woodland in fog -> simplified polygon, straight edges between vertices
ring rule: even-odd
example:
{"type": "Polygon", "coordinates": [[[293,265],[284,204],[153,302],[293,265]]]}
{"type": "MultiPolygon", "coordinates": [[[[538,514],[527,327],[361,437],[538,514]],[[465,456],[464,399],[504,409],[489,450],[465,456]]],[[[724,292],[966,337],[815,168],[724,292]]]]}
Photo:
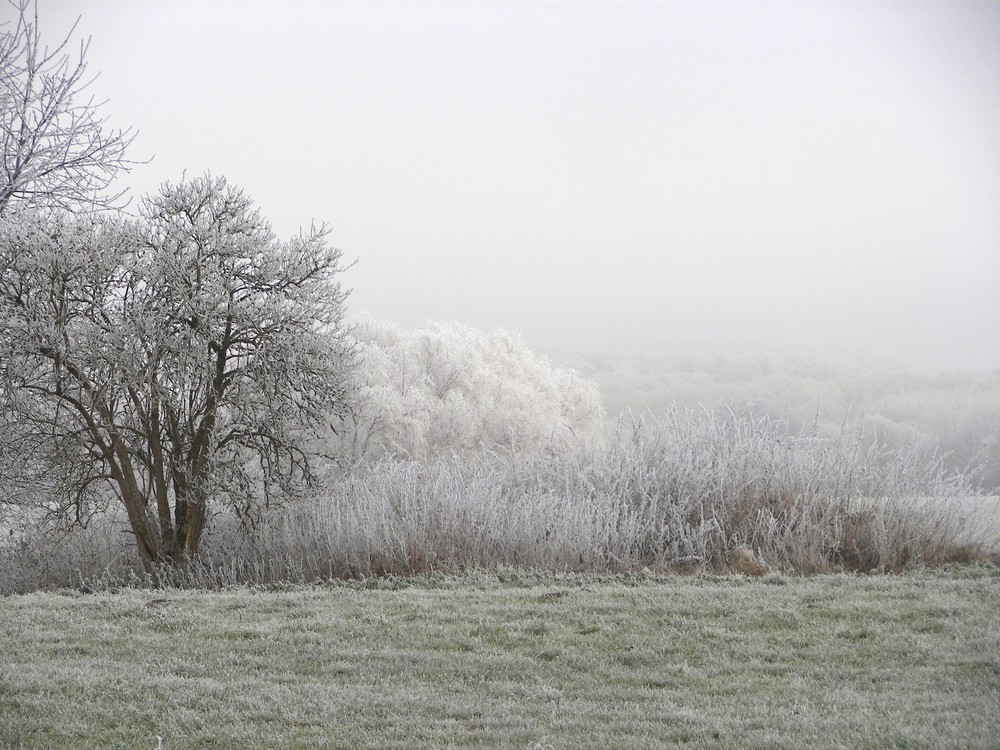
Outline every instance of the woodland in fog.
{"type": "Polygon", "coordinates": [[[969,473],[986,491],[1000,491],[1000,370],[977,372],[945,372],[935,375],[915,374],[898,367],[760,351],[718,350],[685,350],[648,352],[620,351],[561,352],[552,361],[575,370],[598,384],[608,420],[613,422],[623,411],[661,413],[675,406],[689,409],[724,408],[766,416],[786,424],[792,433],[817,429],[824,434],[838,434],[844,426],[859,426],[885,444],[897,447],[916,441],[932,442],[949,468],[969,473]]]}
{"type": "Polygon", "coordinates": [[[481,445],[531,451],[552,441],[592,443],[612,437],[620,421],[661,416],[673,410],[724,412],[767,418],[793,435],[837,436],[846,428],[858,429],[870,440],[898,450],[912,444],[929,445],[948,469],[965,474],[986,491],[1000,491],[1000,371],[943,373],[935,376],[907,373],[904,369],[777,353],[731,350],[627,351],[562,351],[547,357],[531,352],[517,335],[502,330],[486,332],[456,323],[436,323],[410,332],[391,323],[364,318],[353,331],[360,345],[360,409],[351,435],[353,455],[423,459],[456,451],[474,451],[481,445]]]}

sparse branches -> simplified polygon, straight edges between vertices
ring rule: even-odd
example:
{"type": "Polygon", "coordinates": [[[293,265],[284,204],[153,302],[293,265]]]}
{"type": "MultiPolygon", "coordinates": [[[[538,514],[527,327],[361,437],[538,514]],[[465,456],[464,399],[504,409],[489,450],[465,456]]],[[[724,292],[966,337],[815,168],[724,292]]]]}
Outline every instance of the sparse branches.
{"type": "Polygon", "coordinates": [[[135,162],[127,160],[124,154],[136,135],[132,129],[114,130],[107,128],[107,118],[99,115],[101,104],[86,92],[97,76],[88,77],[86,58],[90,41],[81,41],[78,52],[72,49],[71,40],[76,24],[54,49],[44,45],[41,38],[36,5],[27,0],[6,0],[17,12],[16,21],[0,30],[0,216],[6,214],[12,206],[69,208],[74,206],[109,207],[119,204],[124,192],[106,193],[119,171],[128,171],[135,162]]]}

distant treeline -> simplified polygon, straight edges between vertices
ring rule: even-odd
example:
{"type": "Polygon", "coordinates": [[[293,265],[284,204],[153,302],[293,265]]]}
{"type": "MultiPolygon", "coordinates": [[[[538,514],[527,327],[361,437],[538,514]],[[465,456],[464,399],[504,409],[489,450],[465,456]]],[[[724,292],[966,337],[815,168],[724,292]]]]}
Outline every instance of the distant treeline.
{"type": "Polygon", "coordinates": [[[840,432],[844,426],[863,429],[884,445],[900,447],[915,441],[934,441],[949,469],[967,472],[987,491],[1000,491],[1000,370],[922,375],[871,365],[820,360],[809,357],[747,351],[690,350],[649,353],[616,350],[563,352],[551,358],[557,366],[575,369],[582,377],[598,383],[608,420],[614,423],[623,412],[661,414],[673,407],[714,409],[727,408],[783,421],[791,432],[815,429],[825,433],[840,432]]]}

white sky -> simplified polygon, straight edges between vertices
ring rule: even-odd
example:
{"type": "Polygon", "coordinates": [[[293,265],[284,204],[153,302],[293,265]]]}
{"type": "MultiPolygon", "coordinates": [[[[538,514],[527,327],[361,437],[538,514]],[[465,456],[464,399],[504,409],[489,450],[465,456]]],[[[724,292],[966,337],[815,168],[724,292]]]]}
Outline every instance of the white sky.
{"type": "Polygon", "coordinates": [[[38,0],[43,34],[54,42],[80,15],[79,35],[92,36],[89,58],[110,123],[140,130],[131,155],[154,160],[134,171],[129,183],[141,192],[209,170],[244,188],[283,236],[314,220],[331,225],[333,242],[359,263],[345,276],[352,308],[414,328],[433,318],[518,330],[534,349],[711,345],[861,353],[926,370],[1000,367],[1000,3],[994,2],[370,2],[259,2],[38,0]]]}

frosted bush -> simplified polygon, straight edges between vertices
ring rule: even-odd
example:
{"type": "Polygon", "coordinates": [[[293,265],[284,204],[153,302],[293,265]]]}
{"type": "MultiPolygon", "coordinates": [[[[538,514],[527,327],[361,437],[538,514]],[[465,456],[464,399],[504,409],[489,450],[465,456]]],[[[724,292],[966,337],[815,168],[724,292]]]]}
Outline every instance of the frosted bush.
{"type": "MultiPolygon", "coordinates": [[[[923,443],[892,451],[873,444],[864,433],[790,434],[781,424],[762,417],[672,411],[657,419],[623,420],[612,442],[588,446],[569,442],[535,451],[495,449],[448,453],[423,461],[387,457],[340,476],[326,494],[271,512],[257,529],[247,529],[231,514],[213,516],[199,558],[183,569],[155,571],[147,585],[215,586],[476,569],[523,567],[553,571],[698,570],[762,575],[767,572],[899,571],[919,566],[998,557],[961,513],[975,493],[963,476],[943,472],[940,461],[923,443]]],[[[39,587],[133,585],[135,562],[122,555],[122,532],[110,518],[96,520],[70,543],[41,534],[26,539],[24,550],[0,550],[0,592],[39,587]]]]}
{"type": "Polygon", "coordinates": [[[500,330],[488,333],[455,323],[437,323],[419,331],[405,331],[392,324],[368,319],[358,324],[354,334],[362,349],[358,375],[359,409],[343,440],[343,451],[353,463],[366,463],[386,456],[423,460],[452,453],[476,453],[482,446],[530,451],[554,443],[590,443],[601,438],[604,414],[596,385],[567,370],[557,368],[532,353],[516,335],[500,330]]]}

